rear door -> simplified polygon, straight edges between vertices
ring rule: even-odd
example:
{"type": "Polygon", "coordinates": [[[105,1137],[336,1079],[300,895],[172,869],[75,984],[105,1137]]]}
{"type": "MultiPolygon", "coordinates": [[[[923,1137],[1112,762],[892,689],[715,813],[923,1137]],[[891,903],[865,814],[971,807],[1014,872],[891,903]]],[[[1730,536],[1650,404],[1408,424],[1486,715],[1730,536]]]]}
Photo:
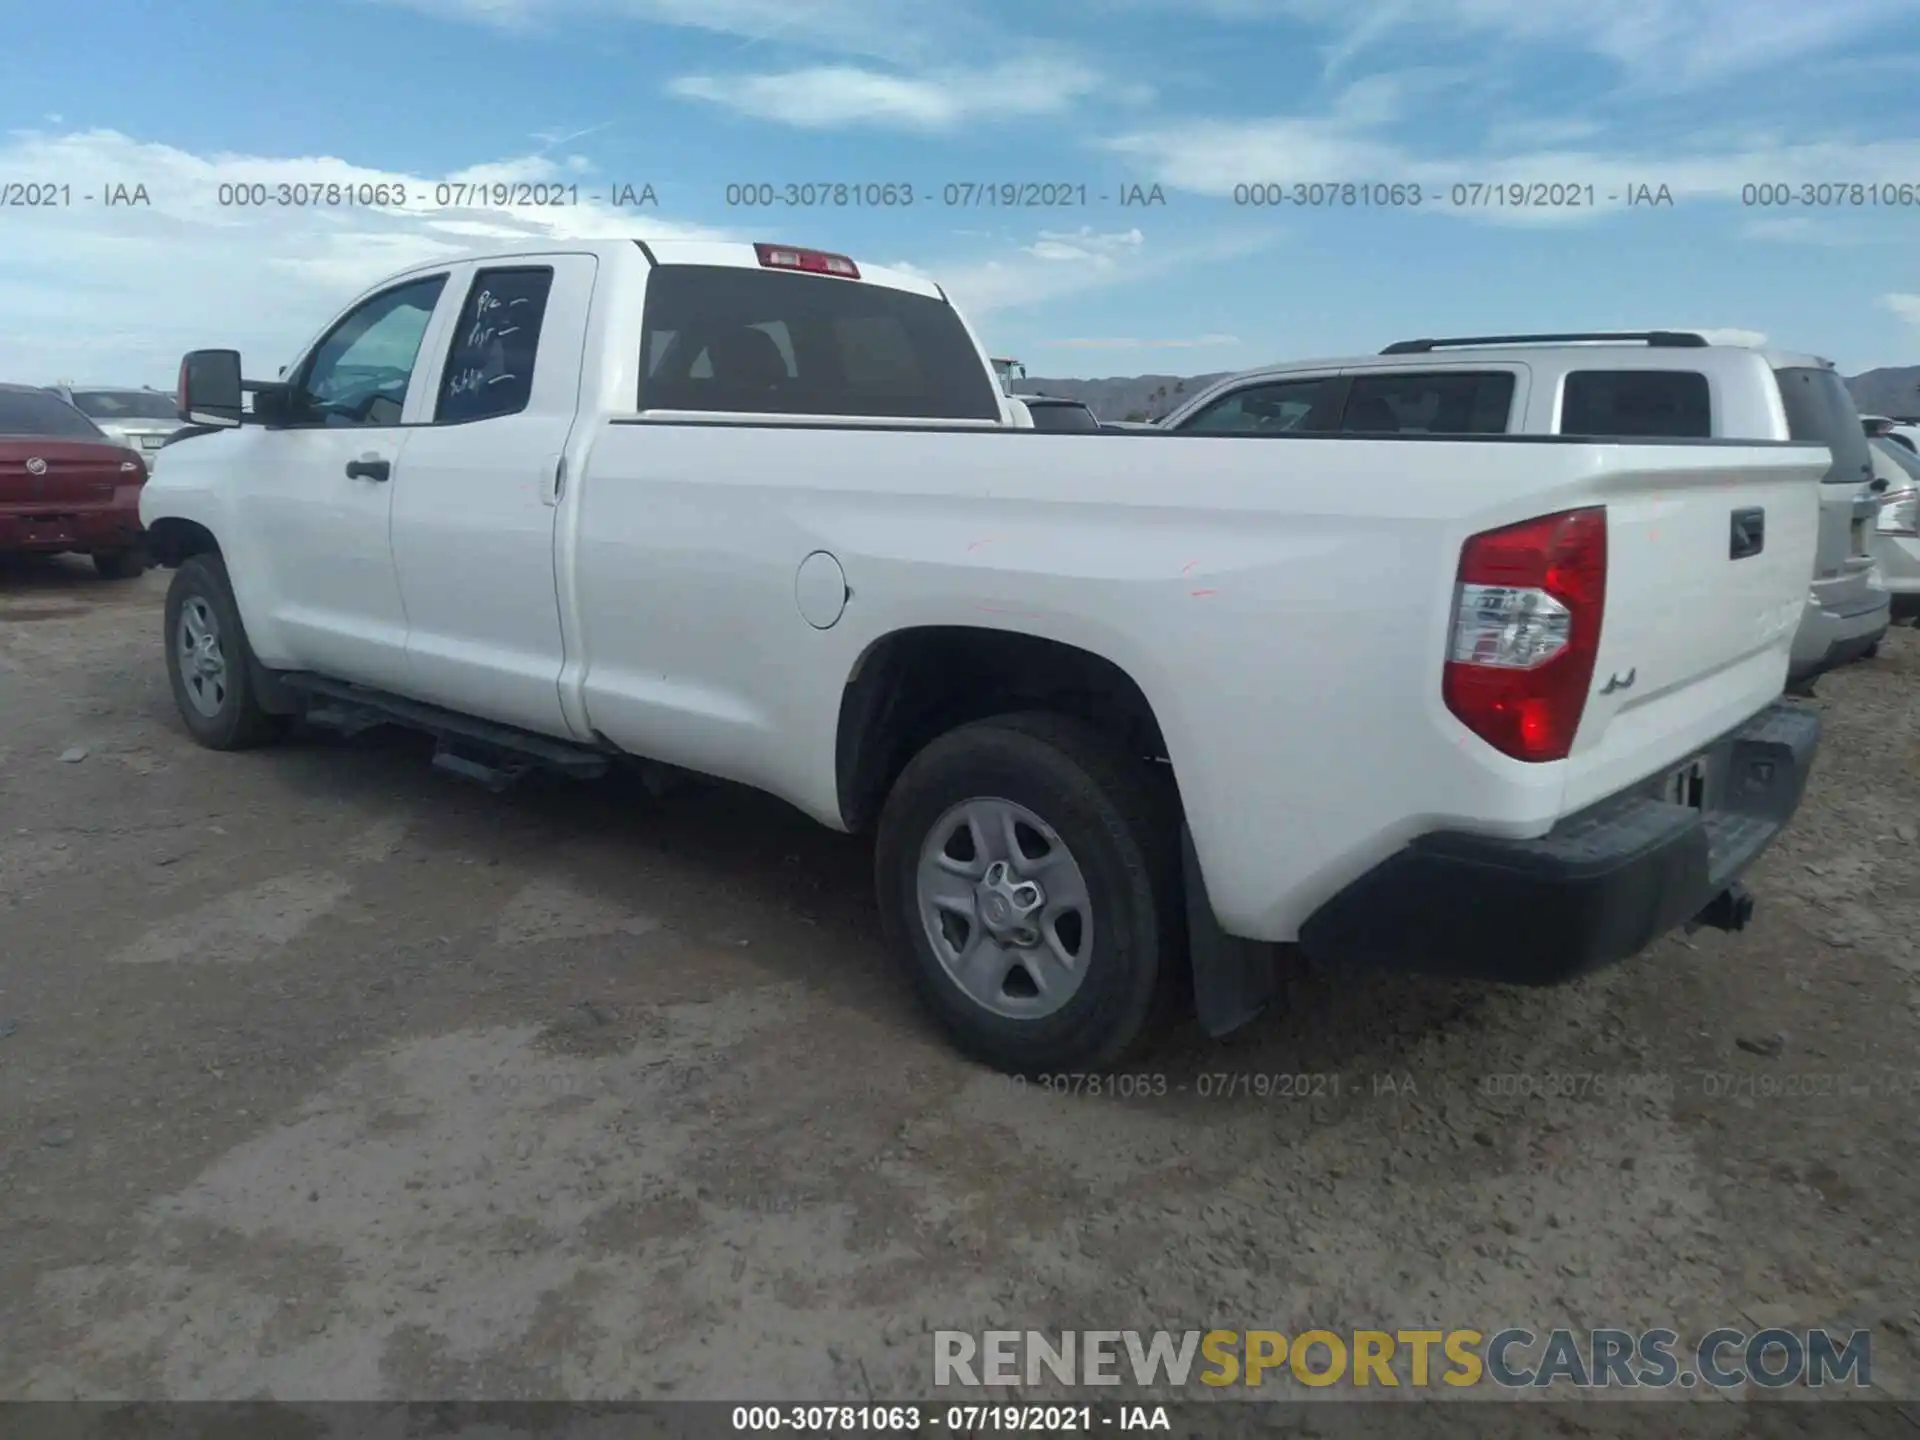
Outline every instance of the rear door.
{"type": "Polygon", "coordinates": [[[1821,482],[1820,529],[1814,576],[1816,583],[1858,576],[1862,585],[1873,564],[1869,551],[1872,523],[1877,507],[1867,487],[1873,478],[1872,456],[1857,409],[1836,372],[1826,368],[1792,367],[1775,370],[1792,439],[1825,445],[1833,459],[1821,482]]]}
{"type": "Polygon", "coordinates": [[[556,582],[556,514],[566,478],[562,471],[579,404],[586,329],[598,262],[592,255],[559,253],[460,267],[451,286],[460,306],[445,342],[423,366],[434,399],[430,423],[412,430],[394,482],[393,551],[409,624],[407,648],[410,693],[459,711],[548,734],[571,733],[560,702],[559,679],[565,656],[556,582]]]}

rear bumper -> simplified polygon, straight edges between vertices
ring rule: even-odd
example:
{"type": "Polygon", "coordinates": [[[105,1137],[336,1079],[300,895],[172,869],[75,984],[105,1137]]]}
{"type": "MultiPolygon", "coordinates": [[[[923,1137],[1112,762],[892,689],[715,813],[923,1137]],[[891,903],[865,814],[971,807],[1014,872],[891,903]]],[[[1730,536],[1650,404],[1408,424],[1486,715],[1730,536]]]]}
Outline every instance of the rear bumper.
{"type": "Polygon", "coordinates": [[[1447,830],[1423,836],[1335,896],[1304,923],[1299,940],[1307,954],[1333,963],[1369,965],[1520,985],[1552,985],[1635,955],[1663,934],[1698,917],[1752,864],[1797,810],[1818,744],[1821,722],[1812,708],[1779,701],[1707,748],[1704,806],[1696,810],[1663,798],[1664,777],[1656,777],[1565,819],[1539,839],[1518,841],[1447,830]]]}
{"type": "Polygon", "coordinates": [[[1804,681],[1862,657],[1884,634],[1891,620],[1891,599],[1876,570],[1869,573],[1870,584],[1860,587],[1843,602],[1822,599],[1817,587],[1793,640],[1788,679],[1789,684],[1804,681]]]}
{"type": "Polygon", "coordinates": [[[0,553],[108,552],[128,548],[139,543],[143,536],[137,501],[132,505],[50,508],[13,505],[0,506],[0,553]]]}

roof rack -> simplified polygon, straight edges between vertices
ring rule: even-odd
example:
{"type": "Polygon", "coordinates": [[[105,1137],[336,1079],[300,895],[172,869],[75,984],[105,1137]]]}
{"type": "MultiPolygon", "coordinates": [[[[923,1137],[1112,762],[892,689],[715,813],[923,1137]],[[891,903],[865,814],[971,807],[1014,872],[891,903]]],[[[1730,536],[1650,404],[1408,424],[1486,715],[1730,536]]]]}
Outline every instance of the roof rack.
{"type": "Polygon", "coordinates": [[[1638,342],[1657,348],[1705,348],[1710,344],[1704,336],[1693,332],[1667,331],[1643,331],[1639,332],[1576,332],[1417,339],[1388,344],[1380,353],[1386,355],[1428,353],[1441,348],[1583,342],[1625,341],[1638,342]]]}

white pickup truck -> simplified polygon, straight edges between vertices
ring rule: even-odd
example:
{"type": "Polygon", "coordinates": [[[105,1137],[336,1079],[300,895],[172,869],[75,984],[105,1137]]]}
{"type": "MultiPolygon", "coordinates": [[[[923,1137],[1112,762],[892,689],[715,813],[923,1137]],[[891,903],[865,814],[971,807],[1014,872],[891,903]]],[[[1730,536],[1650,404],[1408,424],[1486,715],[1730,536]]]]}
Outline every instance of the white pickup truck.
{"type": "Polygon", "coordinates": [[[978,338],[933,282],[783,245],[561,243],[414,267],[355,299],[274,382],[244,382],[237,352],[196,350],[181,365],[182,434],[161,452],[141,507],[158,561],[176,569],[165,607],[166,665],[187,730],[215,750],[268,742],[292,722],[410,724],[439,737],[438,763],[498,783],[537,763],[588,776],[625,762],[718,776],[772,792],[836,830],[875,830],[879,914],[889,944],[930,1008],[967,1052],[1015,1072],[1083,1071],[1120,1062],[1185,1007],[1222,1034],[1271,1001],[1281,954],[1545,985],[1627,957],[1685,923],[1740,929],[1753,907],[1738,878],[1797,808],[1819,734],[1815,713],[1780,698],[1815,550],[1823,449],[1796,444],[1052,433],[1018,426],[978,338]]]}

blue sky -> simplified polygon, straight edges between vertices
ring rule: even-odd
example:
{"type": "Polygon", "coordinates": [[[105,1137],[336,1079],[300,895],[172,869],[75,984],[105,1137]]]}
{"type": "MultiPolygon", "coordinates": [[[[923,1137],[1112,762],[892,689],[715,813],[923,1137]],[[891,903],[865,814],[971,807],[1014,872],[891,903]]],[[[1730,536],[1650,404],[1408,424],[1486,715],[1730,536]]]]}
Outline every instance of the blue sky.
{"type": "Polygon", "coordinates": [[[0,96],[0,181],[70,186],[71,205],[0,209],[0,376],[168,384],[178,352],[197,344],[238,344],[260,371],[280,363],[353,291],[399,265],[504,236],[715,233],[816,245],[933,274],[967,307],[991,347],[1049,376],[1195,372],[1370,349],[1411,334],[1674,325],[1748,331],[1833,357],[1845,371],[1920,362],[1920,2],[1899,0],[1105,0],[305,0],[300,6],[196,0],[192,23],[132,0],[93,0],[10,17],[0,96]],[[221,184],[404,183],[416,198],[402,211],[222,207],[221,184]],[[728,205],[728,185],[843,182],[911,187],[910,209],[728,205]],[[1306,209],[1235,204],[1235,186],[1345,183],[1419,186],[1422,205],[1306,209]],[[437,182],[475,178],[578,185],[582,204],[498,210],[432,203],[437,182]],[[1480,186],[1534,182],[1593,193],[1592,208],[1549,210],[1455,204],[1480,186]],[[948,186],[1045,183],[1073,202],[1042,207],[947,204],[948,186]],[[1860,181],[1893,186],[1892,204],[1801,203],[1798,187],[1860,181]],[[108,208],[81,199],[114,184],[145,185],[147,205],[108,208]],[[622,212],[604,202],[618,185],[652,186],[658,206],[622,212]],[[1780,185],[1793,204],[1743,205],[1748,184],[1780,185]],[[1672,203],[1630,207],[1608,198],[1667,186],[1672,203]],[[1165,203],[1123,207],[1121,194],[1158,185],[1165,203]]]}

